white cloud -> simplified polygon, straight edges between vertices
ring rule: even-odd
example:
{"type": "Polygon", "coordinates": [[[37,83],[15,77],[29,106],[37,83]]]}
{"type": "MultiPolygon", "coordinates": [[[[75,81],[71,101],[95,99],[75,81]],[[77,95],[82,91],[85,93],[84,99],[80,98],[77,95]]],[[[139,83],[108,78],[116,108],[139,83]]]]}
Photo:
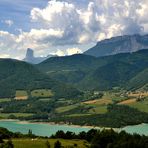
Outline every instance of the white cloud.
{"type": "Polygon", "coordinates": [[[62,50],[58,49],[55,53],[51,53],[54,55],[60,56],[64,56],[65,54],[62,50]]]}
{"type": "Polygon", "coordinates": [[[141,23],[141,19],[148,21],[146,10],[148,5],[147,4],[147,0],[128,0],[124,1],[116,0],[97,0],[85,1],[85,5],[79,2],[78,1],[74,2],[70,0],[61,1],[51,0],[48,4],[44,9],[34,8],[31,12],[31,16],[32,20],[38,23],[42,26],[48,29],[50,28],[59,29],[63,31],[63,37],[57,40],[57,44],[71,44],[76,43],[80,44],[88,42],[94,42],[98,41],[98,36],[103,33],[105,36],[107,38],[118,35],[126,34],[143,33],[146,25],[141,23]]]}
{"type": "Polygon", "coordinates": [[[78,40],[78,43],[82,44],[89,41],[90,38],[88,34],[83,34],[82,36],[81,34],[78,40]]]}
{"type": "MultiPolygon", "coordinates": [[[[42,51],[48,50],[48,52],[57,52],[58,55],[71,54],[75,53],[80,52],[78,48],[74,48],[73,45],[76,47],[81,44],[84,45],[89,43],[93,43],[103,39],[115,36],[126,34],[144,33],[148,33],[148,19],[147,15],[148,5],[148,0],[82,0],[81,2],[77,0],[76,1],[68,0],[50,0],[45,8],[33,8],[30,14],[31,22],[39,28],[33,28],[28,32],[20,31],[19,35],[12,34],[8,32],[4,31],[0,31],[0,52],[4,54],[10,54],[14,55],[18,57],[22,56],[27,48],[29,47],[37,50],[37,53],[45,53],[42,51]],[[55,46],[63,46],[62,50],[57,47],[55,46]],[[69,48],[64,48],[65,45],[69,46],[69,48]],[[12,50],[15,51],[15,53],[12,53],[12,50]]],[[[11,25],[14,23],[7,19],[7,25],[11,25]]]]}
{"type": "Polygon", "coordinates": [[[67,51],[67,55],[70,55],[82,53],[81,49],[80,49],[76,47],[77,48],[68,48],[67,51]]]}
{"type": "Polygon", "coordinates": [[[15,23],[11,20],[6,20],[4,21],[3,22],[10,27],[15,23]]]}
{"type": "Polygon", "coordinates": [[[56,52],[52,53],[52,54],[60,56],[69,55],[78,54],[82,53],[82,50],[81,49],[77,47],[72,47],[74,48],[68,48],[64,50],[58,49],[56,52]]]}
{"type": "Polygon", "coordinates": [[[6,54],[0,54],[0,58],[10,58],[10,55],[6,54]]]}

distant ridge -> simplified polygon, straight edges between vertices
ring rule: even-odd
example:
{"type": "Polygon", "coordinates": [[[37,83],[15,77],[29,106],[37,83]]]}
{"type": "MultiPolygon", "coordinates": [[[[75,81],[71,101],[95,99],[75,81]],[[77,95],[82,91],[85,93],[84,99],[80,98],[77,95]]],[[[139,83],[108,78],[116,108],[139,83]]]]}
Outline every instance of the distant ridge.
{"type": "Polygon", "coordinates": [[[56,55],[49,55],[45,57],[35,57],[34,55],[34,51],[32,49],[28,48],[26,54],[25,59],[24,57],[23,61],[33,64],[37,64],[42,62],[47,59],[51,57],[54,57],[56,55]]]}
{"type": "Polygon", "coordinates": [[[120,53],[128,53],[135,52],[142,49],[148,49],[148,35],[141,35],[135,34],[137,35],[129,35],[119,36],[108,39],[103,40],[97,43],[96,46],[95,46],[91,48],[85,52],[84,53],[84,54],[99,57],[111,55],[114,55],[120,53]]]}

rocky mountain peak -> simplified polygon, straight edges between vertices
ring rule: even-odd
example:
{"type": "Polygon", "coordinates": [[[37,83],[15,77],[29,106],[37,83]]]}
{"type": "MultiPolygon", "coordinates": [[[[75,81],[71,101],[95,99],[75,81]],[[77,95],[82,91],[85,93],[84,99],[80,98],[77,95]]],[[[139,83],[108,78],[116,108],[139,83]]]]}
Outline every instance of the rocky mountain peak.
{"type": "Polygon", "coordinates": [[[22,60],[24,61],[32,64],[36,64],[40,63],[49,58],[54,56],[56,55],[49,55],[45,57],[35,57],[34,54],[34,50],[30,48],[28,48],[26,52],[26,55],[24,59],[22,60]]]}
{"type": "Polygon", "coordinates": [[[35,58],[34,57],[34,51],[30,48],[28,48],[26,53],[26,57],[24,58],[29,59],[35,58]]]}

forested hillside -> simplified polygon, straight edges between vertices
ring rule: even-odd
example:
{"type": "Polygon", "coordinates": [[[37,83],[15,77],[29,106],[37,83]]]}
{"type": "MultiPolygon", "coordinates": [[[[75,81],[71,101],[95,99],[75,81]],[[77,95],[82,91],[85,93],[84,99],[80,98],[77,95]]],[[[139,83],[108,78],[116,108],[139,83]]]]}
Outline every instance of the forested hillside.
{"type": "Polygon", "coordinates": [[[114,87],[121,87],[127,89],[136,89],[141,87],[147,84],[148,83],[147,78],[147,72],[146,68],[148,67],[148,50],[143,50],[133,53],[127,53],[97,58],[91,56],[83,55],[75,55],[64,57],[56,57],[50,58],[47,60],[35,66],[41,71],[46,73],[51,77],[56,80],[67,83],[72,84],[77,87],[84,90],[90,90],[94,89],[99,90],[106,90],[111,89],[114,87]]]}
{"type": "Polygon", "coordinates": [[[54,92],[55,96],[61,96],[65,97],[76,96],[81,93],[79,91],[72,87],[56,81],[50,78],[45,74],[36,69],[34,66],[27,63],[15,60],[7,59],[1,59],[0,62],[0,97],[2,98],[9,97],[14,98],[15,96],[16,90],[20,90],[31,91],[37,89],[50,89],[54,92]]]}

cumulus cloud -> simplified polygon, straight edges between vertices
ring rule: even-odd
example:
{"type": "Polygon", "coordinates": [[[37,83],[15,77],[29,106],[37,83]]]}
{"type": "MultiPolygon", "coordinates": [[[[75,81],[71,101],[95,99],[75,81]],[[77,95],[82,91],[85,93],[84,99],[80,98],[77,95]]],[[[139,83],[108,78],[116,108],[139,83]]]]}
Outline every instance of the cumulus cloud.
{"type": "Polygon", "coordinates": [[[71,3],[55,1],[56,0],[52,0],[51,2],[50,0],[47,7],[43,9],[35,8],[31,11],[31,15],[32,21],[38,23],[45,28],[48,29],[52,28],[53,29],[59,29],[64,32],[63,36],[56,41],[56,44],[62,45],[67,44],[72,44],[77,42],[77,38],[78,32],[81,33],[81,29],[82,23],[79,17],[78,11],[76,7],[71,3]]]}
{"type": "Polygon", "coordinates": [[[82,50],[81,49],[77,47],[72,47],[74,48],[69,48],[62,50],[59,49],[55,52],[51,54],[61,56],[68,55],[78,54],[82,53],[82,50]]]}
{"type": "MultiPolygon", "coordinates": [[[[69,47],[73,45],[83,45],[87,43],[95,43],[100,40],[114,36],[122,35],[126,34],[147,33],[148,31],[148,19],[147,15],[148,5],[148,1],[146,0],[92,0],[84,0],[80,1],[76,0],[75,1],[69,0],[50,0],[45,8],[33,8],[30,13],[31,22],[39,28],[32,28],[29,32],[25,32],[21,31],[18,35],[11,34],[8,32],[0,31],[0,50],[10,51],[11,49],[15,49],[19,52],[23,51],[29,47],[38,50],[38,53],[44,53],[40,52],[47,49],[51,49],[50,53],[56,51],[58,55],[62,55],[66,54],[68,55],[76,53],[81,52],[78,48],[69,47]],[[50,48],[58,46],[62,46],[68,44],[69,48],[63,49],[64,48],[58,50],[54,48],[54,51],[50,48]]],[[[14,24],[11,22],[7,22],[9,25],[14,24]]]]}
{"type": "Polygon", "coordinates": [[[141,22],[142,17],[146,18],[146,11],[147,6],[146,4],[146,0],[128,0],[124,1],[114,0],[111,1],[107,0],[97,0],[85,1],[86,4],[81,5],[82,7],[79,6],[79,2],[75,3],[71,1],[62,1],[50,0],[46,8],[43,9],[35,8],[31,11],[31,17],[33,21],[37,22],[46,28],[53,28],[62,30],[64,33],[62,38],[57,41],[57,44],[74,43],[80,43],[90,42],[90,41],[94,42],[98,40],[99,36],[105,35],[104,38],[107,37],[107,38],[118,35],[127,34],[144,33],[144,26],[141,22]]]}

